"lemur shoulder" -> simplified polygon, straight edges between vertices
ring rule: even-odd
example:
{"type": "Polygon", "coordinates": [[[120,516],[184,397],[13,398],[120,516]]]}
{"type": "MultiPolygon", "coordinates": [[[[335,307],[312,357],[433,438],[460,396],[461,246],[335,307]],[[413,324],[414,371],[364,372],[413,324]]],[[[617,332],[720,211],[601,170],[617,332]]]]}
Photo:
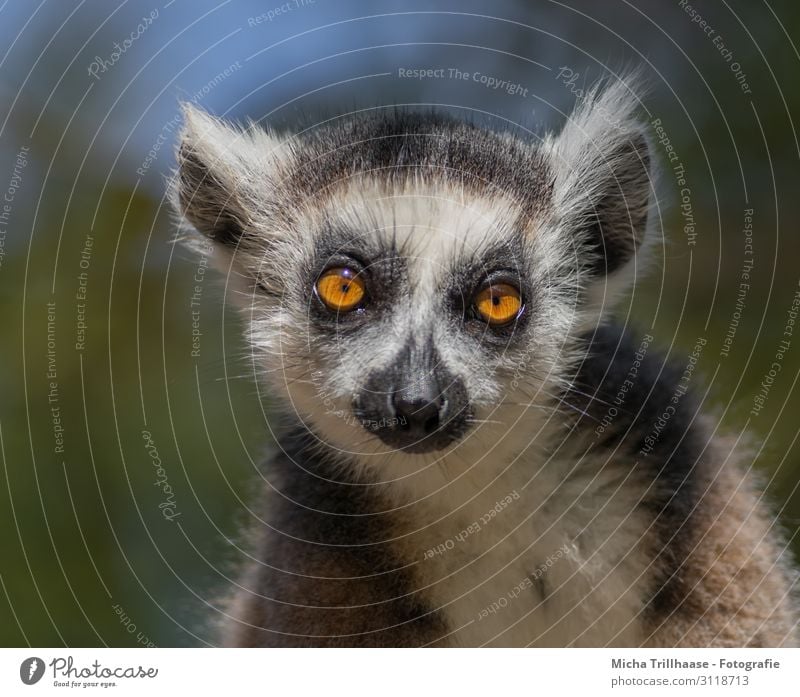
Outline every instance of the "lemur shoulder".
{"type": "Polygon", "coordinates": [[[379,108],[344,116],[288,136],[257,126],[233,126],[189,106],[180,140],[174,200],[190,229],[209,239],[243,314],[253,358],[276,403],[277,450],[264,469],[264,504],[251,532],[252,558],[220,611],[220,643],[243,646],[778,646],[797,644],[796,573],[779,532],[750,473],[749,453],[721,435],[695,395],[696,365],[704,338],[681,360],[667,359],[649,334],[621,328],[608,313],[613,298],[641,271],[645,250],[653,238],[654,164],[646,128],[636,118],[637,100],[623,79],[590,92],[556,136],[493,131],[445,114],[379,108]]]}

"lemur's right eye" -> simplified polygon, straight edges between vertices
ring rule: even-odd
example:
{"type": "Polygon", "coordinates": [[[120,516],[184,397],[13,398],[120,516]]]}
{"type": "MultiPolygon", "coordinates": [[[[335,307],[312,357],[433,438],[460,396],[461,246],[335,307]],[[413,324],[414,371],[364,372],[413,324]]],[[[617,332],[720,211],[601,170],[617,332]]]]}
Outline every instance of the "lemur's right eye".
{"type": "Polygon", "coordinates": [[[362,278],[358,276],[358,272],[348,267],[337,267],[325,271],[320,277],[316,285],[316,292],[318,296],[328,309],[337,312],[349,312],[358,308],[364,299],[366,292],[365,284],[362,278]]]}

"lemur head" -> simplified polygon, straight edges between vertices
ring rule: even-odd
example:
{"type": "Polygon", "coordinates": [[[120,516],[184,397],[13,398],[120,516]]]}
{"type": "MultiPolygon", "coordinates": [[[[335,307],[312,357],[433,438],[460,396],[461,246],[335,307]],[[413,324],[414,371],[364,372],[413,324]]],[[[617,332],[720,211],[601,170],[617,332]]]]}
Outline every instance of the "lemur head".
{"type": "MultiPolygon", "coordinates": [[[[286,137],[252,124],[236,128],[189,106],[179,147],[175,197],[185,220],[210,241],[244,310],[256,365],[319,441],[366,461],[379,454],[406,465],[423,465],[473,446],[486,453],[510,435],[526,412],[554,416],[545,406],[558,398],[576,355],[576,329],[594,320],[612,287],[632,265],[645,233],[651,189],[648,139],[634,115],[636,100],[621,81],[589,93],[557,136],[527,137],[489,131],[443,115],[379,109],[332,120],[286,137]]],[[[526,425],[526,442],[536,434],[526,425]]]]}

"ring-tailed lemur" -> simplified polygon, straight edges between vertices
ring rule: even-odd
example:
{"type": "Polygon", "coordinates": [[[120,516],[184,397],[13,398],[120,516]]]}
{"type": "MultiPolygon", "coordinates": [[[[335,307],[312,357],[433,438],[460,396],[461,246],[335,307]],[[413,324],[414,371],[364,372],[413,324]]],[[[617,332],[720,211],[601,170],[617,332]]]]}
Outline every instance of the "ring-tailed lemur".
{"type": "Polygon", "coordinates": [[[536,139],[489,131],[443,114],[394,108],[362,111],[285,137],[255,125],[234,127],[189,106],[179,145],[175,200],[187,222],[209,240],[243,309],[254,358],[280,407],[279,453],[266,465],[263,514],[253,527],[253,557],[225,608],[221,641],[228,645],[296,646],[776,646],[796,643],[795,577],[774,524],[732,444],[721,437],[688,388],[705,339],[676,364],[651,347],[652,337],[621,330],[606,319],[605,305],[638,266],[653,203],[652,160],[646,129],[635,119],[636,100],[622,80],[588,94],[558,135],[536,139]]]}

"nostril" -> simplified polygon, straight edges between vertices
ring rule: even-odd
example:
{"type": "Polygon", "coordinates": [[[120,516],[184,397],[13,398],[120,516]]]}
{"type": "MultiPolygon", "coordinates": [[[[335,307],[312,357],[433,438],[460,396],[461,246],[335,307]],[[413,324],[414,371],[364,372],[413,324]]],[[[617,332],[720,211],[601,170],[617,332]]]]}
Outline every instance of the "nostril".
{"type": "Polygon", "coordinates": [[[394,400],[394,408],[397,419],[397,429],[404,431],[413,431],[425,435],[432,433],[438,429],[440,423],[439,414],[440,406],[438,402],[419,399],[407,399],[395,393],[394,400]]]}

